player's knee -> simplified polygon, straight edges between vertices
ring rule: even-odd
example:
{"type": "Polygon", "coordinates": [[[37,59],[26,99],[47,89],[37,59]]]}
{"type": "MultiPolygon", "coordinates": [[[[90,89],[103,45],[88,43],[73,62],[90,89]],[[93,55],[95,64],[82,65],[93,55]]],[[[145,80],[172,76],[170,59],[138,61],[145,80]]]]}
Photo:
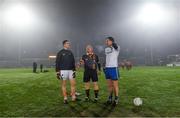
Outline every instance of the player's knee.
{"type": "Polygon", "coordinates": [[[62,89],[66,89],[66,86],[64,85],[62,85],[62,89]]]}
{"type": "Polygon", "coordinates": [[[113,83],[109,83],[108,86],[109,87],[113,87],[113,83]]]}
{"type": "Polygon", "coordinates": [[[71,86],[75,87],[74,86],[76,85],[75,81],[71,81],[71,86]]]}
{"type": "Polygon", "coordinates": [[[107,86],[110,88],[112,88],[114,86],[110,84],[110,85],[107,86]]]}
{"type": "Polygon", "coordinates": [[[62,87],[66,87],[66,82],[63,82],[62,85],[62,87]]]}

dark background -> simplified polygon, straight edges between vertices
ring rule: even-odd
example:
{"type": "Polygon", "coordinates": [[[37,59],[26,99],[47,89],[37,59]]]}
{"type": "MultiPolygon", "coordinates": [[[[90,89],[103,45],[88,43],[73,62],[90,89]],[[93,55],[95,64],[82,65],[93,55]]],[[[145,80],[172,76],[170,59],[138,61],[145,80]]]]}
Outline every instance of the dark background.
{"type": "Polygon", "coordinates": [[[9,5],[10,4],[15,4],[19,2],[23,4],[28,5],[31,10],[35,14],[37,22],[29,28],[19,30],[15,29],[5,26],[2,20],[2,15],[0,21],[0,61],[7,61],[18,60],[19,53],[21,54],[21,59],[30,58],[48,58],[48,55],[52,54],[56,54],[62,47],[62,41],[65,39],[69,39],[72,44],[72,49],[78,61],[78,57],[85,53],[85,47],[87,44],[91,44],[95,47],[95,51],[103,58],[104,55],[103,52],[105,37],[109,36],[113,36],[117,42],[121,47],[120,60],[129,59],[134,60],[134,64],[146,64],[146,60],[148,60],[150,56],[150,43],[152,43],[153,55],[156,61],[160,58],[165,58],[169,55],[176,54],[180,54],[180,0],[0,0],[0,10],[9,5]],[[171,16],[173,20],[167,25],[154,26],[150,28],[137,23],[135,21],[133,18],[137,13],[138,9],[145,3],[150,1],[160,4],[168,10],[172,12],[171,16]],[[19,50],[19,45],[21,42],[21,48],[20,53],[19,50]]]}

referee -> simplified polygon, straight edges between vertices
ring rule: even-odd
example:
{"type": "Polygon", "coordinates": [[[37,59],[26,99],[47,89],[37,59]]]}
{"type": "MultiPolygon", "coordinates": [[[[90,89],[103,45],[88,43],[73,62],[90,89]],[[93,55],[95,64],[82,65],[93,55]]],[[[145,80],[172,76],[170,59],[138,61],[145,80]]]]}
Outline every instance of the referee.
{"type": "Polygon", "coordinates": [[[98,97],[99,87],[97,81],[98,83],[98,71],[99,69],[99,73],[101,69],[98,56],[95,53],[94,55],[93,48],[91,45],[88,45],[86,48],[86,54],[82,56],[82,58],[80,62],[82,64],[84,64],[84,74],[83,81],[85,84],[85,91],[86,95],[85,100],[88,101],[90,100],[90,81],[94,82],[93,83],[94,89],[94,93],[95,99],[94,97],[94,102],[97,102],[98,101],[98,97]]]}

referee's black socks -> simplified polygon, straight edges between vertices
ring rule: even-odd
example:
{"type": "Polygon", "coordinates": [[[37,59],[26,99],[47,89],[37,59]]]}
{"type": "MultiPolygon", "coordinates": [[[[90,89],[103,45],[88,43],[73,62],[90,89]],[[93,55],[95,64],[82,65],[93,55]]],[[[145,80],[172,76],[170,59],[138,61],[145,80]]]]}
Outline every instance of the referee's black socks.
{"type": "Polygon", "coordinates": [[[95,98],[98,98],[98,94],[99,90],[94,90],[95,98]]]}
{"type": "Polygon", "coordinates": [[[90,89],[86,89],[85,91],[86,93],[86,95],[89,99],[89,95],[90,89]]]}

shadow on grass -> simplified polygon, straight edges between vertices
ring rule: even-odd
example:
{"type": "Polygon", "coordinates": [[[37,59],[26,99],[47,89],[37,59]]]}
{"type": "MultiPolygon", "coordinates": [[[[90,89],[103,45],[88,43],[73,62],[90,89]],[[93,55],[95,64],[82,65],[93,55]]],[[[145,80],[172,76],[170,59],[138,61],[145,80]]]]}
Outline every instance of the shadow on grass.
{"type": "Polygon", "coordinates": [[[132,112],[137,113],[141,112],[142,110],[142,106],[135,106],[132,108],[132,112]]]}
{"type": "MultiPolygon", "coordinates": [[[[42,111],[44,112],[38,112],[38,116],[43,116],[66,117],[98,117],[106,117],[108,116],[114,111],[115,107],[111,105],[106,105],[105,103],[101,102],[94,103],[93,101],[90,101],[86,102],[81,99],[75,102],[70,102],[67,104],[63,104],[62,100],[57,103],[59,104],[55,103],[51,108],[47,108],[42,111]]],[[[37,116],[37,114],[32,115],[35,116],[37,116]]]]}
{"type": "Polygon", "coordinates": [[[97,103],[97,104],[101,109],[102,107],[101,111],[98,112],[100,113],[102,117],[106,117],[110,115],[108,114],[112,114],[110,113],[113,112],[115,108],[116,107],[118,106],[108,105],[105,103],[97,103]]]}
{"type": "MultiPolygon", "coordinates": [[[[102,103],[93,103],[91,104],[95,105],[93,104],[97,105],[95,106],[102,109],[99,110],[95,109],[98,111],[93,111],[91,107],[90,109],[88,105],[88,107],[81,105],[83,104],[77,103],[77,105],[78,105],[82,108],[80,109],[87,110],[85,111],[89,113],[94,117],[105,117],[109,116],[110,113],[113,112],[113,111],[115,107],[111,105],[108,106],[102,103]]],[[[84,115],[82,111],[80,114],[80,116],[89,116],[85,114],[84,115]]]]}

